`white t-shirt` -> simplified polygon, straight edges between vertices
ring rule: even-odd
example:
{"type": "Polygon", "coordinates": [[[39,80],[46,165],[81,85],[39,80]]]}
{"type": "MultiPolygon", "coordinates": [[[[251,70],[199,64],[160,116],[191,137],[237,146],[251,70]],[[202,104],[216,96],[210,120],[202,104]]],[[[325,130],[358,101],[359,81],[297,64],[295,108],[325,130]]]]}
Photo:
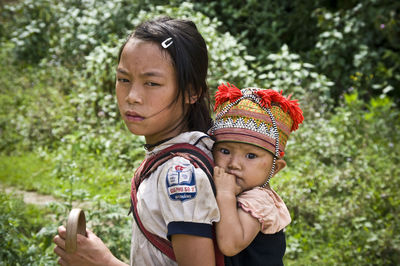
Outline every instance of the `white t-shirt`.
{"type": "MultiPolygon", "coordinates": [[[[137,211],[143,225],[148,231],[165,239],[174,234],[184,234],[208,237],[212,238],[212,223],[219,221],[220,216],[215,197],[209,180],[206,174],[200,168],[196,168],[186,159],[182,157],[174,157],[169,160],[157,168],[151,175],[140,184],[137,193],[137,211]]],[[[156,265],[177,265],[177,263],[171,260],[150,243],[140,230],[135,221],[133,221],[133,228],[131,246],[131,265],[145,266],[156,265]]],[[[185,132],[166,142],[156,147],[150,152],[146,152],[146,158],[150,157],[156,153],[172,145],[180,143],[185,143],[194,144],[212,158],[211,152],[213,141],[205,134],[201,132],[185,132]]]]}

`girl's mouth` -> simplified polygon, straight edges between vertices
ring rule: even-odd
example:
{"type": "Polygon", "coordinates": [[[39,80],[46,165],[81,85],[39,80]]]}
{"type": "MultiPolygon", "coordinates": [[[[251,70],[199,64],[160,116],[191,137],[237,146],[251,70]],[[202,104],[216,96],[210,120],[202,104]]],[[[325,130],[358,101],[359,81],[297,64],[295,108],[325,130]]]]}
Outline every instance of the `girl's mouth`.
{"type": "Polygon", "coordinates": [[[126,113],[125,111],[125,116],[128,121],[133,122],[139,122],[145,119],[144,117],[139,115],[138,113],[131,111],[127,111],[126,113]]]}

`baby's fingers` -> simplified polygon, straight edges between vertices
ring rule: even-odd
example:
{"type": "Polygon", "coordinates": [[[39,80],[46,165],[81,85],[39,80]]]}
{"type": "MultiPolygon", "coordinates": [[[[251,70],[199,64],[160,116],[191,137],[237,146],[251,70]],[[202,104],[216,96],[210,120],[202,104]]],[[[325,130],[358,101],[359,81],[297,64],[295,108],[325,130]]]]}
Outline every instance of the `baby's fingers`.
{"type": "Polygon", "coordinates": [[[214,178],[218,178],[222,177],[222,176],[225,172],[223,168],[216,166],[214,168],[214,178]]]}

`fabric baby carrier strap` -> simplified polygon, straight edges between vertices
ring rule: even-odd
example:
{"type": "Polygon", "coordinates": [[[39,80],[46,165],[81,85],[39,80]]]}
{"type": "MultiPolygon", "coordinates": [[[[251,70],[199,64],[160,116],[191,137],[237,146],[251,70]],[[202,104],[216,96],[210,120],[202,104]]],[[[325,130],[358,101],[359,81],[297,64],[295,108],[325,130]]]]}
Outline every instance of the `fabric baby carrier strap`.
{"type": "MultiPolygon", "coordinates": [[[[159,153],[145,160],[136,171],[132,181],[131,197],[132,201],[131,212],[132,210],[136,222],[141,231],[150,242],[158,249],[172,260],[176,261],[171,242],[147,231],[141,222],[137,212],[137,190],[140,184],[144,179],[148,178],[153,171],[159,166],[173,157],[178,156],[185,158],[191,162],[196,168],[201,168],[206,174],[211,184],[214,195],[216,195],[216,189],[212,178],[214,162],[200,149],[193,145],[185,143],[181,143],[170,146],[159,153]]],[[[216,241],[214,227],[213,232],[214,240],[213,238],[216,265],[220,266],[224,265],[224,257],[218,248],[216,241]]]]}

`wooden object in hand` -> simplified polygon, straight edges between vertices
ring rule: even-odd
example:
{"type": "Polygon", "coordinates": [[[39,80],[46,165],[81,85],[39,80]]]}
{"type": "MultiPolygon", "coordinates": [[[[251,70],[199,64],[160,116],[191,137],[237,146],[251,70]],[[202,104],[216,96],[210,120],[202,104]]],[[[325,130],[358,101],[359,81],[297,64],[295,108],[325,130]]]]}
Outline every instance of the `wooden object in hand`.
{"type": "Polygon", "coordinates": [[[65,244],[66,252],[69,253],[73,253],[76,251],[77,247],[77,234],[82,234],[80,235],[86,236],[86,221],[84,211],[78,208],[73,208],[75,209],[72,209],[68,217],[68,219],[66,229],[66,239],[65,244]]]}

